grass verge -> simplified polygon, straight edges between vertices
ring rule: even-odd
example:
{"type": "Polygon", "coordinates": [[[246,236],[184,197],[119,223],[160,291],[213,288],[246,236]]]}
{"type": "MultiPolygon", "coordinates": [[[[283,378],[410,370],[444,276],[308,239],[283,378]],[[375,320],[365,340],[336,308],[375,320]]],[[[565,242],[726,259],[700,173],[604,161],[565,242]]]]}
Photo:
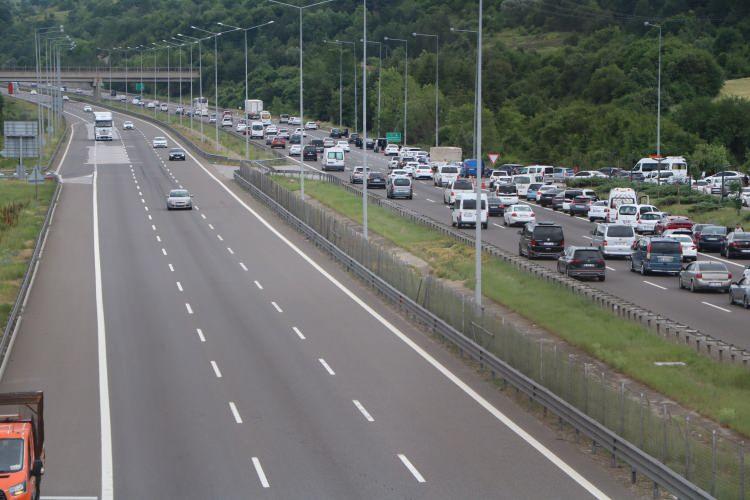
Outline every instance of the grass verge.
{"type": "MultiPolygon", "coordinates": [[[[542,281],[497,259],[485,256],[483,267],[483,294],[490,299],[511,309],[629,377],[702,414],[742,434],[750,435],[750,372],[735,366],[718,363],[696,353],[689,348],[668,342],[640,326],[612,315],[589,301],[553,284],[542,281]],[[656,367],[655,361],[681,361],[687,364],[682,367],[656,367]]],[[[369,205],[368,229],[426,261],[436,276],[461,282],[471,290],[474,282],[474,258],[472,249],[425,227],[402,218],[381,207],[369,205]]],[[[305,184],[306,193],[333,210],[354,221],[361,222],[361,199],[332,184],[309,180],[305,184]]],[[[275,177],[276,181],[291,190],[299,189],[295,178],[275,177]]]]}
{"type": "Polygon", "coordinates": [[[738,78],[740,79],[726,80],[722,89],[719,95],[733,97],[750,98],[750,78],[738,78]]]}
{"type": "Polygon", "coordinates": [[[34,245],[44,221],[49,204],[55,189],[54,182],[46,182],[39,186],[38,199],[34,198],[35,186],[22,181],[4,180],[0,182],[0,325],[4,330],[9,315],[18,295],[19,289],[34,249],[34,245]]]}
{"type": "MultiPolygon", "coordinates": [[[[37,121],[37,105],[33,103],[7,95],[2,97],[3,101],[2,121],[37,121]]],[[[46,166],[53,152],[64,132],[64,128],[60,128],[54,132],[52,141],[48,142],[43,148],[41,162],[42,166],[46,166]]],[[[18,164],[18,159],[10,158],[0,158],[0,170],[7,174],[13,172],[18,164]]],[[[24,158],[24,165],[28,171],[36,163],[36,158],[24,158]]],[[[0,134],[0,150],[4,149],[3,139],[0,134]]]]}

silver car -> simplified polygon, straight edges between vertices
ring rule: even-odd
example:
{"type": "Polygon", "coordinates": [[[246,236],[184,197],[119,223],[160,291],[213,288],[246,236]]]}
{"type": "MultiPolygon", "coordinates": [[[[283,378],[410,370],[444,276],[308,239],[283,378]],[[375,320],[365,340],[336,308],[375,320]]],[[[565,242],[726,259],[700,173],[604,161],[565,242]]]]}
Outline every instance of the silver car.
{"type": "Polygon", "coordinates": [[[730,297],[730,304],[741,304],[746,309],[750,309],[750,276],[744,276],[737,282],[732,284],[729,291],[730,297]]]}
{"type": "Polygon", "coordinates": [[[166,202],[168,210],[183,209],[192,210],[193,207],[192,202],[192,195],[186,189],[175,189],[170,191],[166,202]]]}
{"type": "Polygon", "coordinates": [[[631,247],[635,241],[635,234],[632,226],[620,224],[606,224],[600,223],[592,230],[591,245],[599,248],[605,257],[620,256],[624,257],[630,254],[631,247]]]}
{"type": "Polygon", "coordinates": [[[153,141],[152,142],[153,148],[167,148],[168,146],[167,139],[164,137],[157,136],[159,137],[154,137],[153,141]]]}
{"type": "Polygon", "coordinates": [[[412,199],[413,195],[412,181],[408,176],[395,176],[393,177],[389,176],[387,180],[387,198],[397,198],[402,197],[408,199],[412,199]]]}
{"type": "Polygon", "coordinates": [[[680,272],[679,279],[679,288],[687,288],[692,292],[700,290],[717,290],[723,293],[729,292],[731,284],[731,275],[724,263],[712,261],[697,261],[690,264],[680,272]]]}

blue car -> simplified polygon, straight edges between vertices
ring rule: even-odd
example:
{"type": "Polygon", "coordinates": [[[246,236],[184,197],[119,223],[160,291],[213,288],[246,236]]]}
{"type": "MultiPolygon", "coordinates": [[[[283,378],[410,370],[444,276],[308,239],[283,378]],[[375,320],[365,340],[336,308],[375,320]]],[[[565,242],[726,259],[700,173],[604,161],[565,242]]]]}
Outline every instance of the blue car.
{"type": "Polygon", "coordinates": [[[529,185],[528,190],[526,196],[526,200],[529,201],[536,201],[536,199],[537,193],[539,189],[543,184],[541,183],[533,183],[529,185]]]}
{"type": "Polygon", "coordinates": [[[630,257],[630,270],[634,272],[639,272],[643,275],[654,273],[663,273],[677,275],[680,273],[682,266],[682,250],[680,242],[674,239],[659,237],[646,237],[635,241],[631,248],[630,257]]]}

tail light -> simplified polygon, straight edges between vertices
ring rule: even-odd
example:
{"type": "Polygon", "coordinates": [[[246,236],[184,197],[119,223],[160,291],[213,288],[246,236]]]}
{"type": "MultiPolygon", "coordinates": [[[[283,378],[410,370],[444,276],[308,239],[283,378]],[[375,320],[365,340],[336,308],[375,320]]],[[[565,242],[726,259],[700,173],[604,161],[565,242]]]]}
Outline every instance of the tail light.
{"type": "Polygon", "coordinates": [[[603,246],[607,246],[608,244],[607,240],[605,240],[607,239],[603,240],[603,246]]]}
{"type": "Polygon", "coordinates": [[[537,245],[537,241],[533,239],[530,242],[531,246],[535,246],[537,245]]]}
{"type": "Polygon", "coordinates": [[[532,212],[530,216],[530,217],[534,218],[535,216],[536,215],[532,212]]]}
{"type": "Polygon", "coordinates": [[[565,245],[565,240],[563,239],[562,241],[561,239],[560,246],[564,247],[565,245]]]}
{"type": "Polygon", "coordinates": [[[605,262],[602,258],[602,260],[598,260],[597,263],[598,265],[605,266],[605,262]]]}
{"type": "Polygon", "coordinates": [[[518,213],[514,212],[512,213],[511,214],[512,218],[513,217],[517,216],[517,214],[518,213]]]}
{"type": "Polygon", "coordinates": [[[702,273],[698,273],[697,275],[696,273],[696,278],[698,279],[702,279],[703,277],[702,273]]]}
{"type": "Polygon", "coordinates": [[[574,259],[570,261],[570,264],[575,265],[579,265],[584,261],[582,261],[578,259],[574,259]]]}
{"type": "Polygon", "coordinates": [[[651,256],[652,246],[650,242],[647,247],[646,259],[649,260],[651,259],[651,256]]]}
{"type": "Polygon", "coordinates": [[[732,278],[732,273],[730,273],[732,272],[728,273],[728,279],[731,280],[732,278]]]}
{"type": "Polygon", "coordinates": [[[728,246],[732,247],[736,247],[738,246],[736,242],[730,242],[728,246]]]}

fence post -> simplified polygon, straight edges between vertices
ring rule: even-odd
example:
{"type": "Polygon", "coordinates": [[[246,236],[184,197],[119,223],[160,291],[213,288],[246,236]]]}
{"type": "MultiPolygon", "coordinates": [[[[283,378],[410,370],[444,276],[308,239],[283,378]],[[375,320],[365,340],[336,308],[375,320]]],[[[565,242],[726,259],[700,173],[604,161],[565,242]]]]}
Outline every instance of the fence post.
{"type": "Polygon", "coordinates": [[[621,380],[620,391],[620,430],[619,432],[622,437],[624,437],[625,415],[625,382],[621,380]]]}
{"type": "Polygon", "coordinates": [[[711,489],[710,491],[712,496],[715,496],[716,485],[717,463],[717,441],[716,430],[712,430],[712,467],[711,472],[712,476],[711,481],[711,489]]]}
{"type": "Polygon", "coordinates": [[[740,441],[739,446],[739,466],[740,472],[739,477],[740,481],[739,490],[739,499],[744,500],[745,496],[745,477],[744,454],[744,441],[740,441]]]}
{"type": "Polygon", "coordinates": [[[665,402],[663,405],[663,417],[662,421],[663,435],[663,439],[662,462],[666,464],[667,460],[667,451],[668,453],[667,444],[667,423],[668,421],[667,406],[665,402]]]}
{"type": "Polygon", "coordinates": [[[689,431],[690,417],[688,414],[685,418],[686,423],[685,424],[685,473],[684,475],[686,479],[690,480],[690,460],[689,437],[689,431]]]}

